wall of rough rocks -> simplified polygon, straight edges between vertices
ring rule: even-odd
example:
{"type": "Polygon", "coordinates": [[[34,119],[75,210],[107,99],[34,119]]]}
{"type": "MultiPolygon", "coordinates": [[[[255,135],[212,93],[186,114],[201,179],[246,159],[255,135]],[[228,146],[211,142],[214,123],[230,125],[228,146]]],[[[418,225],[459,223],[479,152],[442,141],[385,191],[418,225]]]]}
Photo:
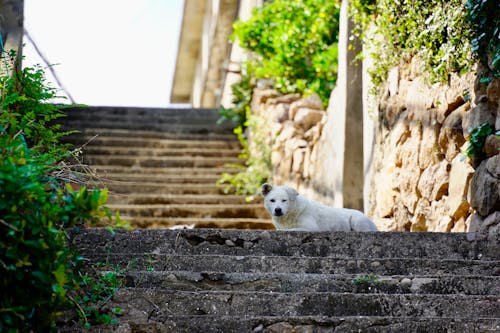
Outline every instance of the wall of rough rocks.
{"type": "MultiPolygon", "coordinates": [[[[430,85],[416,72],[417,64],[413,62],[406,66],[392,69],[378,104],[377,118],[376,139],[372,164],[368,215],[373,218],[381,230],[404,231],[430,231],[445,232],[488,231],[498,234],[500,223],[500,140],[494,135],[490,135],[486,141],[485,152],[470,159],[465,154],[471,130],[486,122],[500,130],[500,78],[484,84],[479,81],[483,74],[480,67],[477,72],[461,76],[452,75],[448,83],[430,85]]],[[[334,198],[313,189],[314,171],[324,158],[318,155],[320,138],[327,122],[327,115],[318,96],[314,95],[302,98],[297,94],[281,95],[275,90],[262,88],[254,91],[251,111],[266,121],[272,151],[273,183],[291,185],[308,196],[328,204],[334,204],[334,198]]]]}
{"type": "Polygon", "coordinates": [[[371,211],[367,213],[385,230],[394,230],[454,232],[476,231],[498,225],[500,217],[500,158],[499,154],[500,141],[494,134],[488,138],[484,154],[467,159],[465,152],[472,129],[486,122],[500,129],[500,80],[496,79],[487,85],[478,80],[484,75],[480,67],[477,72],[461,76],[452,75],[447,84],[428,85],[417,73],[418,63],[413,60],[409,65],[392,68],[378,105],[378,121],[371,188],[370,202],[371,211]]]}
{"type": "Polygon", "coordinates": [[[333,203],[333,198],[319,194],[312,190],[311,185],[312,171],[315,164],[319,163],[318,156],[318,144],[323,127],[326,122],[326,113],[323,109],[322,103],[318,95],[313,94],[302,99],[299,94],[282,95],[273,89],[262,89],[256,88],[253,93],[251,109],[253,114],[262,118],[267,125],[264,130],[269,131],[269,141],[272,147],[271,159],[273,171],[273,183],[292,186],[311,198],[318,199],[326,203],[333,203]]]}

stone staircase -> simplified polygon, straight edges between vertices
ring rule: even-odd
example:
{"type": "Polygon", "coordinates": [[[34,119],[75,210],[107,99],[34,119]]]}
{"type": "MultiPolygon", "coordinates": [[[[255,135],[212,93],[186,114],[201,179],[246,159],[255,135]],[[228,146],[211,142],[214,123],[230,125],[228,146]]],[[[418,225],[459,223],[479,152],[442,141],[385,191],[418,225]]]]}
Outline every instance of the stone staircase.
{"type": "MultiPolygon", "coordinates": [[[[409,233],[318,233],[271,231],[207,230],[141,230],[111,233],[101,229],[72,232],[72,243],[93,264],[102,263],[97,270],[108,271],[111,267],[121,272],[124,285],[101,310],[120,308],[119,324],[93,327],[92,332],[399,332],[500,332],[500,250],[497,243],[465,234],[409,233]]],[[[69,325],[61,331],[74,332],[79,329],[69,325]]]]}
{"type": "Polygon", "coordinates": [[[218,113],[212,109],[158,109],[111,107],[66,108],[67,117],[62,120],[65,129],[81,131],[65,139],[76,147],[83,146],[83,163],[90,166],[99,180],[94,186],[106,187],[110,190],[109,207],[120,212],[122,218],[138,228],[163,228],[175,226],[202,228],[272,229],[272,224],[260,201],[248,204],[242,196],[223,195],[222,190],[215,183],[222,173],[236,171],[225,166],[231,163],[241,163],[238,157],[240,147],[229,123],[217,125],[218,113]]]}
{"type": "Polygon", "coordinates": [[[224,164],[237,161],[238,145],[227,126],[214,126],[217,114],[212,110],[162,110],[119,108],[89,108],[69,110],[70,117],[64,120],[65,127],[79,129],[83,133],[68,140],[78,145],[92,139],[85,147],[83,159],[97,170],[103,182],[111,191],[110,204],[136,227],[158,229],[110,232],[103,229],[71,230],[70,241],[87,261],[86,271],[99,275],[112,271],[119,273],[124,286],[101,305],[100,310],[110,314],[115,307],[122,310],[117,315],[119,323],[82,329],[71,316],[59,324],[61,332],[388,332],[500,332],[500,248],[498,241],[485,239],[475,234],[403,233],[315,233],[264,230],[272,227],[260,203],[247,205],[241,197],[223,195],[213,182],[226,168],[224,164]],[[176,225],[193,225],[202,229],[170,230],[165,228],[176,225]],[[224,230],[220,228],[257,229],[261,230],[224,230]]]}

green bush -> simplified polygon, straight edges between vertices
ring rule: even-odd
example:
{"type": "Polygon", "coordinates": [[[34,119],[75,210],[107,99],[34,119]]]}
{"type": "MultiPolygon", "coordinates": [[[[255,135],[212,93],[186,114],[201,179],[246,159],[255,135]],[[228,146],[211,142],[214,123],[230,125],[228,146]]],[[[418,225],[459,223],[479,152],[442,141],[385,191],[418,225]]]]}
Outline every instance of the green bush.
{"type": "Polygon", "coordinates": [[[77,192],[67,183],[65,175],[71,172],[62,161],[70,155],[67,147],[58,143],[63,134],[57,125],[50,125],[63,114],[48,101],[56,96],[56,91],[46,85],[42,69],[35,67],[13,72],[12,76],[0,76],[0,231],[1,235],[0,248],[0,332],[46,332],[55,330],[55,319],[70,300],[69,291],[78,288],[79,282],[76,270],[81,260],[78,254],[69,249],[64,228],[96,223],[105,218],[111,219],[110,210],[102,206],[108,197],[105,190],[88,190],[82,186],[77,192]]]}
{"type": "Polygon", "coordinates": [[[337,73],[337,51],[339,23],[340,2],[327,0],[277,0],[266,3],[263,7],[255,9],[250,19],[244,22],[239,21],[234,24],[234,33],[232,38],[238,40],[241,46],[253,54],[253,58],[247,68],[251,77],[273,79],[275,83],[275,88],[284,93],[296,92],[303,93],[317,93],[326,105],[332,90],[335,85],[337,73]]]}
{"type": "Polygon", "coordinates": [[[258,192],[260,185],[271,179],[271,156],[269,132],[262,119],[250,114],[250,105],[255,79],[270,79],[274,84],[274,88],[283,93],[318,94],[326,107],[337,77],[338,51],[338,40],[340,1],[320,0],[276,0],[265,4],[260,8],[256,8],[248,21],[235,23],[232,39],[239,41],[240,45],[251,53],[250,60],[243,64],[243,75],[240,82],[232,86],[234,107],[230,109],[220,108],[221,120],[231,120],[237,124],[236,133],[243,148],[239,157],[246,160],[245,164],[227,165],[241,171],[235,174],[225,173],[217,183],[225,186],[224,191],[250,195],[249,200],[258,192]],[[248,143],[246,135],[247,126],[252,135],[252,141],[248,143]]]}

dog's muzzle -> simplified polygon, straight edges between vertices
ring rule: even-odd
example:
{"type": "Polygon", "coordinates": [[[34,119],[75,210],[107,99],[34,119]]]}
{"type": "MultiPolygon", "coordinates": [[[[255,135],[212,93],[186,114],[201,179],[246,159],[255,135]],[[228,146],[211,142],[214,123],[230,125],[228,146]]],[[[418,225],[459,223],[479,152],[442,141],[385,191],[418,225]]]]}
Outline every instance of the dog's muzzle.
{"type": "Polygon", "coordinates": [[[277,216],[282,216],[283,214],[283,213],[282,209],[278,207],[279,208],[275,208],[274,211],[274,215],[277,216]]]}

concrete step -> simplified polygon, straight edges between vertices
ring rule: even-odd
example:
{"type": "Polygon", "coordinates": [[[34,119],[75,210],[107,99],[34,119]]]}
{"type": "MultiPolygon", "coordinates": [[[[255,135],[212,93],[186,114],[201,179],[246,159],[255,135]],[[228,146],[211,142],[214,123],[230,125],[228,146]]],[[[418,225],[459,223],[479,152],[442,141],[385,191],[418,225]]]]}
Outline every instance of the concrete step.
{"type": "Polygon", "coordinates": [[[415,333],[488,332],[497,332],[500,328],[500,318],[478,318],[474,319],[451,317],[427,318],[405,317],[356,316],[352,317],[346,316],[337,317],[331,316],[283,316],[279,317],[273,316],[213,316],[209,315],[179,316],[163,316],[161,322],[145,321],[143,313],[138,313],[136,318],[130,323],[123,323],[115,325],[104,325],[84,329],[77,327],[69,327],[61,329],[60,332],[70,333],[79,332],[95,333],[110,332],[122,332],[132,328],[132,332],[181,332],[204,333],[227,332],[243,332],[268,333],[291,332],[304,333],[308,332],[323,333],[357,333],[362,332],[379,333],[396,332],[415,333]]]}
{"type": "MultiPolygon", "coordinates": [[[[177,195],[171,194],[136,194],[110,195],[108,201],[109,204],[129,204],[133,205],[142,204],[162,204],[166,205],[171,204],[218,204],[237,205],[246,204],[245,197],[236,195],[219,195],[215,194],[201,195],[203,194],[195,195],[187,195],[181,194],[177,195]]],[[[263,205],[261,199],[260,199],[253,202],[254,203],[263,205]]]]}
{"type": "Polygon", "coordinates": [[[154,271],[152,266],[147,270],[132,270],[125,272],[123,276],[126,282],[126,287],[131,287],[165,289],[171,289],[187,291],[212,290],[241,291],[280,292],[331,292],[404,294],[408,293],[421,294],[453,294],[476,295],[500,295],[500,276],[438,275],[409,276],[405,275],[386,276],[342,274],[327,274],[281,273],[274,272],[266,273],[256,273],[220,272],[216,271],[204,272],[182,271],[154,271]]]}
{"type": "Polygon", "coordinates": [[[231,149],[209,148],[201,146],[189,148],[153,148],[114,146],[102,146],[90,145],[85,147],[85,154],[94,155],[102,154],[102,155],[148,157],[186,156],[194,158],[201,157],[234,157],[238,155],[240,149],[231,149]]]}
{"type": "Polygon", "coordinates": [[[102,165],[111,165],[133,167],[158,167],[166,168],[173,167],[177,168],[181,167],[194,168],[198,168],[202,167],[209,168],[218,168],[223,167],[227,164],[243,164],[244,161],[235,157],[209,157],[187,156],[159,157],[136,156],[132,155],[113,156],[89,154],[85,154],[83,159],[84,163],[91,165],[95,164],[102,165]]]}
{"type": "Polygon", "coordinates": [[[107,206],[114,211],[118,210],[121,214],[132,217],[180,217],[203,218],[251,218],[264,219],[269,218],[269,215],[262,205],[258,204],[240,204],[236,205],[228,204],[145,204],[111,204],[107,206]]]}
{"type": "Polygon", "coordinates": [[[368,294],[334,293],[329,292],[321,293],[278,293],[256,292],[226,291],[203,291],[193,292],[189,291],[148,289],[138,288],[119,289],[110,303],[105,307],[119,307],[123,309],[123,315],[140,310],[148,314],[149,321],[163,322],[168,316],[179,315],[209,315],[220,316],[225,315],[242,316],[378,316],[428,318],[449,317],[475,319],[480,318],[500,318],[499,296],[392,294],[368,294]]]}
{"type": "MultiPolygon", "coordinates": [[[[103,262],[127,269],[133,262],[133,269],[146,270],[151,268],[157,271],[180,271],[207,272],[215,270],[222,273],[274,273],[335,274],[373,274],[377,276],[405,275],[409,276],[432,275],[475,275],[498,276],[498,261],[446,259],[422,259],[400,258],[365,258],[361,257],[349,258],[277,256],[263,255],[259,256],[217,255],[179,255],[148,253],[137,253],[131,254],[115,252],[96,253],[96,250],[82,252],[82,255],[94,262],[103,262]]],[[[252,247],[243,243],[242,247],[252,247]]]]}
{"type": "Polygon", "coordinates": [[[487,275],[499,275],[500,246],[493,240],[474,238],[473,235],[460,233],[415,233],[393,232],[360,233],[352,232],[315,232],[271,231],[203,230],[140,230],[128,232],[117,230],[112,235],[106,229],[91,229],[72,232],[73,241],[83,252],[123,253],[196,254],[271,256],[291,256],[302,257],[306,256],[340,258],[385,258],[388,262],[392,258],[449,259],[485,260],[496,261],[497,273],[487,275]],[[228,242],[237,246],[227,246],[228,242]]]}
{"type": "Polygon", "coordinates": [[[147,229],[161,229],[177,227],[185,227],[199,229],[217,228],[228,229],[242,229],[265,230],[275,230],[274,226],[270,220],[266,219],[244,218],[209,218],[205,217],[201,218],[185,217],[144,217],[130,216],[122,215],[122,219],[127,221],[136,228],[147,229]]]}

